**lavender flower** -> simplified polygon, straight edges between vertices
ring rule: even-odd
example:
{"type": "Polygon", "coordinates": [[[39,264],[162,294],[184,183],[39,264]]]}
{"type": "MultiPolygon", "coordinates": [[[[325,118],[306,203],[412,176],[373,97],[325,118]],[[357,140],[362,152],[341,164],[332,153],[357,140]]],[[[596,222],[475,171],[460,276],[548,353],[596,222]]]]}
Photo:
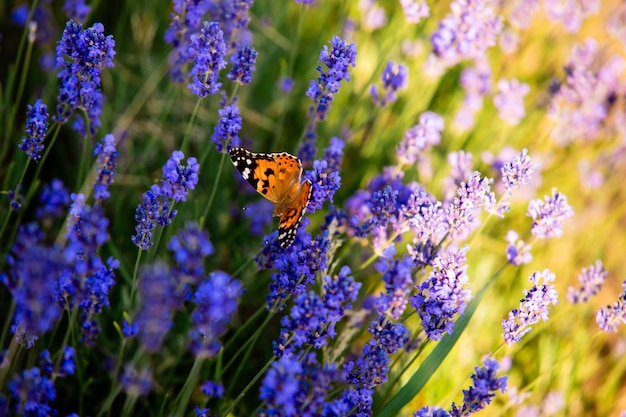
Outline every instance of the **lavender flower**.
{"type": "Polygon", "coordinates": [[[71,309],[76,306],[80,307],[83,332],[83,341],[89,344],[93,342],[101,330],[95,316],[101,312],[103,307],[109,306],[108,293],[115,282],[113,271],[119,267],[119,262],[113,258],[108,258],[106,266],[98,255],[100,247],[107,242],[109,238],[107,232],[109,221],[104,215],[103,207],[99,205],[91,206],[85,204],[85,196],[81,194],[71,194],[72,199],[68,219],[68,229],[64,251],[64,257],[66,264],[66,268],[56,284],[56,297],[61,307],[71,309]]]}
{"type": "Polygon", "coordinates": [[[237,309],[239,298],[243,292],[240,282],[221,271],[213,271],[205,281],[201,283],[194,295],[193,301],[197,308],[192,314],[193,327],[189,334],[192,352],[198,357],[214,357],[219,351],[222,345],[217,339],[226,331],[227,326],[237,309]]]}
{"type": "MultiPolygon", "coordinates": [[[[368,331],[374,335],[363,348],[361,354],[357,360],[348,362],[344,367],[347,382],[354,385],[358,390],[367,395],[371,395],[373,388],[386,382],[391,360],[390,356],[396,352],[408,342],[408,331],[401,323],[392,323],[383,316],[379,316],[377,320],[373,321],[368,327],[368,331]]],[[[365,402],[365,405],[371,406],[371,402],[365,402]]]]}
{"type": "Polygon", "coordinates": [[[39,2],[33,11],[30,23],[28,20],[30,9],[29,4],[21,4],[12,9],[10,16],[10,21],[24,29],[28,23],[29,38],[35,35],[35,39],[29,39],[29,41],[35,41],[40,45],[47,45],[51,43],[57,35],[58,31],[55,20],[51,11],[47,5],[43,5],[39,2]]]}
{"type": "Polygon", "coordinates": [[[235,98],[232,103],[218,110],[219,120],[215,127],[212,137],[212,142],[216,144],[216,150],[219,152],[227,151],[234,147],[240,147],[241,141],[238,134],[242,127],[242,120],[237,103],[237,99],[235,98]]]}
{"type": "Polygon", "coordinates": [[[176,286],[175,277],[170,271],[168,266],[161,261],[150,265],[143,266],[139,274],[138,292],[141,296],[141,307],[135,321],[138,330],[137,335],[142,347],[148,352],[157,352],[161,349],[164,339],[172,324],[173,311],[179,304],[175,290],[176,286]]]}
{"type": "Polygon", "coordinates": [[[351,308],[350,302],[355,302],[361,283],[356,283],[350,275],[350,267],[344,266],[334,279],[327,275],[324,279],[324,295],[320,296],[312,292],[300,294],[294,299],[294,303],[289,316],[284,316],[281,322],[282,327],[278,341],[274,343],[274,354],[280,358],[286,354],[293,354],[296,348],[300,348],[308,344],[315,348],[319,348],[328,344],[328,339],[336,337],[335,326],[345,314],[345,310],[351,308]]]}
{"type": "Polygon", "coordinates": [[[195,157],[189,157],[187,161],[187,167],[180,162],[185,158],[183,152],[179,151],[174,151],[162,169],[163,175],[161,186],[164,197],[173,199],[176,202],[185,201],[189,191],[194,189],[198,182],[199,165],[195,157]]]}
{"type": "Polygon", "coordinates": [[[302,225],[298,230],[293,244],[288,248],[280,249],[279,243],[275,238],[264,248],[262,253],[256,260],[258,266],[263,269],[274,268],[278,270],[272,276],[272,282],[270,286],[270,293],[267,297],[267,309],[276,308],[280,301],[290,295],[304,293],[308,285],[314,281],[317,272],[327,268],[327,253],[330,243],[329,237],[325,234],[320,234],[314,239],[304,231],[309,220],[304,219],[302,225]]]}
{"type": "Polygon", "coordinates": [[[580,288],[576,289],[570,286],[568,289],[567,297],[571,304],[583,303],[587,302],[590,298],[599,292],[604,282],[608,276],[608,272],[604,267],[601,260],[597,260],[595,264],[583,269],[581,273],[579,274],[578,279],[581,284],[580,288]]]}
{"type": "Polygon", "coordinates": [[[166,226],[170,224],[172,219],[176,216],[178,210],[174,210],[172,202],[165,198],[162,189],[158,184],[153,184],[151,189],[145,192],[142,197],[142,203],[137,207],[135,217],[138,225],[135,227],[136,233],[131,239],[133,243],[143,250],[148,250],[152,245],[152,232],[157,225],[166,226]]]}
{"type": "Polygon", "coordinates": [[[532,181],[532,174],[540,169],[540,164],[531,162],[527,149],[523,149],[521,155],[515,158],[510,162],[505,163],[501,168],[502,180],[505,187],[509,192],[523,186],[530,184],[532,181]]]}
{"type": "Polygon", "coordinates": [[[521,83],[516,79],[507,80],[503,79],[498,82],[498,94],[494,96],[493,100],[498,112],[499,117],[510,125],[515,126],[526,116],[523,99],[530,91],[530,87],[525,83],[521,83]]]}
{"type": "Polygon", "coordinates": [[[230,58],[230,62],[233,66],[227,76],[230,79],[241,84],[249,84],[252,79],[252,74],[255,70],[255,64],[257,56],[257,51],[246,42],[246,43],[237,50],[230,58]]]}
{"type": "Polygon", "coordinates": [[[418,160],[419,156],[427,150],[430,146],[434,146],[440,143],[441,137],[441,133],[444,128],[444,122],[442,117],[435,113],[430,111],[422,113],[419,117],[419,123],[407,130],[402,140],[398,146],[396,152],[397,157],[400,164],[412,165],[418,160]]]}
{"type": "Polygon", "coordinates": [[[540,319],[544,321],[548,321],[548,306],[558,304],[558,296],[554,285],[555,275],[547,269],[543,271],[534,273],[528,278],[534,285],[529,291],[524,290],[524,297],[521,301],[519,309],[515,309],[509,312],[508,319],[502,321],[502,325],[504,332],[503,337],[509,346],[520,341],[523,336],[532,330],[531,325],[538,323],[540,319]]]}
{"type": "Polygon", "coordinates": [[[36,216],[40,219],[48,219],[52,220],[61,218],[65,213],[70,202],[70,197],[68,192],[63,183],[60,179],[54,179],[51,183],[45,185],[39,198],[41,206],[36,209],[36,216]]]}
{"type": "Polygon", "coordinates": [[[48,119],[47,106],[39,98],[33,106],[27,105],[26,124],[25,132],[27,136],[22,138],[22,143],[18,145],[19,149],[26,153],[31,160],[38,161],[41,157],[41,152],[44,148],[43,143],[49,124],[48,119]]]}
{"type": "Polygon", "coordinates": [[[543,201],[537,199],[529,201],[527,216],[531,217],[533,221],[531,232],[535,237],[542,238],[548,238],[561,237],[563,232],[562,227],[565,221],[570,219],[574,214],[572,207],[567,202],[567,197],[553,189],[552,196],[545,196],[543,201]]]}
{"type": "Polygon", "coordinates": [[[320,75],[316,80],[311,80],[309,88],[305,94],[314,101],[314,105],[310,109],[310,114],[315,117],[315,120],[324,121],[330,105],[333,100],[334,96],[339,90],[342,80],[349,81],[350,77],[348,70],[350,66],[356,67],[356,45],[347,43],[335,35],[332,40],[330,49],[325,45],[320,53],[319,62],[324,64],[328,69],[324,70],[322,65],[318,65],[317,69],[320,75]]]}
{"type": "Polygon", "coordinates": [[[189,49],[190,57],[193,58],[194,65],[188,76],[193,79],[193,83],[187,84],[191,91],[200,98],[204,98],[209,95],[214,95],[218,93],[222,85],[219,81],[219,71],[226,67],[225,57],[227,52],[227,46],[224,38],[224,34],[218,22],[212,22],[210,23],[205,21],[199,32],[190,36],[189,49]]]}
{"type": "Polygon", "coordinates": [[[453,318],[463,313],[471,297],[471,291],[465,288],[468,282],[466,260],[465,255],[470,248],[466,246],[459,250],[451,249],[447,252],[437,256],[434,261],[433,270],[428,279],[417,287],[418,291],[410,300],[410,305],[416,309],[422,321],[422,327],[430,340],[440,340],[446,332],[451,334],[454,326],[453,318]]]}
{"type": "Polygon", "coordinates": [[[492,179],[485,177],[481,178],[480,174],[476,171],[468,177],[467,182],[462,182],[457,191],[457,196],[453,200],[445,209],[446,222],[448,223],[450,236],[455,239],[462,239],[466,237],[475,229],[480,225],[480,212],[481,208],[491,212],[495,207],[495,198],[494,194],[491,190],[492,179]]]}
{"type": "Polygon", "coordinates": [[[70,20],[67,24],[56,50],[56,67],[60,69],[57,76],[61,81],[58,97],[57,112],[55,120],[60,123],[66,123],[75,109],[83,109],[86,113],[89,132],[86,132],[83,118],[77,118],[72,127],[82,136],[89,134],[94,135],[101,124],[99,117],[102,112],[102,97],[100,76],[103,69],[113,67],[113,58],[115,54],[115,43],[111,35],[105,37],[103,24],[97,23],[84,31],[81,25],[70,20]]]}
{"type": "Polygon", "coordinates": [[[147,395],[152,389],[154,383],[153,378],[153,373],[151,369],[147,367],[138,370],[133,363],[129,363],[124,366],[124,372],[120,375],[119,380],[122,390],[130,396],[136,398],[147,395]]]}
{"type": "Polygon", "coordinates": [[[396,92],[400,90],[405,90],[408,84],[408,68],[402,64],[396,65],[393,61],[389,61],[381,76],[381,80],[383,84],[383,90],[385,94],[381,95],[379,92],[378,86],[372,85],[370,92],[374,104],[381,107],[385,107],[389,103],[394,103],[397,99],[396,92]]]}
{"type": "Polygon", "coordinates": [[[544,0],[544,5],[549,19],[562,23],[566,30],[571,33],[575,33],[579,31],[582,21],[587,17],[598,13],[600,6],[600,0],[544,0]]]}
{"type": "Polygon", "coordinates": [[[617,326],[620,324],[626,324],[626,280],[622,284],[622,292],[615,303],[601,308],[596,314],[596,321],[603,332],[617,332],[617,326]]]}
{"type": "Polygon", "coordinates": [[[208,380],[200,386],[201,392],[206,396],[210,397],[223,398],[224,392],[224,388],[222,383],[208,380]]]}
{"type": "Polygon", "coordinates": [[[438,28],[431,36],[431,43],[433,47],[433,53],[429,58],[428,64],[437,66],[444,69],[454,65],[464,59],[473,59],[481,57],[487,49],[495,45],[498,35],[502,28],[501,18],[495,14],[490,1],[484,0],[456,0],[449,5],[452,13],[447,15],[443,20],[439,22],[438,28]]]}
{"type": "Polygon", "coordinates": [[[481,410],[491,403],[491,399],[495,396],[494,392],[499,390],[502,394],[506,391],[507,377],[496,377],[496,372],[499,367],[497,361],[488,358],[485,362],[485,367],[476,367],[475,372],[472,376],[473,385],[467,390],[463,390],[464,399],[462,407],[458,408],[453,402],[450,412],[450,417],[457,417],[468,416],[481,410]]]}
{"type": "Polygon", "coordinates": [[[91,6],[86,5],[83,0],[66,0],[63,7],[63,11],[69,19],[76,21],[81,24],[85,22],[91,10],[91,6]]]}
{"type": "Polygon", "coordinates": [[[292,78],[288,77],[282,77],[277,83],[282,92],[286,94],[290,93],[293,88],[294,84],[294,80],[292,78]]]}
{"type": "Polygon", "coordinates": [[[97,176],[94,185],[94,198],[98,200],[106,199],[110,197],[110,193],[108,190],[109,185],[113,183],[113,178],[115,174],[115,170],[117,165],[117,157],[119,153],[116,148],[114,135],[108,134],[103,138],[102,142],[97,144],[93,154],[98,156],[96,168],[97,176]]]}
{"type": "Polygon", "coordinates": [[[312,184],[311,198],[310,199],[307,207],[307,211],[312,213],[321,209],[324,202],[328,201],[333,202],[333,197],[336,191],[340,188],[341,182],[341,178],[338,171],[330,169],[326,160],[317,160],[313,162],[313,170],[305,172],[304,179],[310,180],[312,184]]]}
{"type": "Polygon", "coordinates": [[[448,153],[447,158],[448,165],[450,166],[450,175],[443,180],[444,196],[444,201],[448,201],[452,199],[457,192],[458,187],[473,174],[472,168],[473,164],[473,156],[470,152],[460,151],[455,151],[448,153]]]}
{"type": "Polygon", "coordinates": [[[412,24],[417,24],[424,18],[430,17],[430,10],[426,1],[420,0],[400,0],[400,3],[403,9],[404,14],[407,21],[412,24]]]}
{"type": "Polygon", "coordinates": [[[376,270],[382,274],[382,279],[385,284],[385,293],[381,293],[380,297],[376,301],[377,312],[381,315],[390,315],[393,319],[398,320],[405,311],[408,300],[408,296],[411,292],[414,285],[412,273],[415,265],[411,258],[406,255],[400,260],[392,259],[396,249],[392,246],[383,253],[383,257],[376,265],[376,270]]]}
{"type": "Polygon", "coordinates": [[[206,5],[209,14],[213,20],[217,21],[224,32],[224,38],[227,42],[229,49],[234,50],[241,46],[248,39],[252,36],[248,33],[247,28],[251,20],[249,11],[253,4],[253,0],[219,0],[221,1],[210,2],[206,5]]]}
{"type": "Polygon", "coordinates": [[[332,365],[321,366],[317,361],[314,354],[309,353],[300,360],[286,355],[274,362],[264,377],[260,391],[260,399],[264,401],[264,408],[259,411],[259,416],[302,416],[325,415],[331,416],[334,414],[322,414],[321,410],[328,405],[324,398],[332,390],[331,383],[336,377],[336,368],[332,365]]]}
{"type": "Polygon", "coordinates": [[[15,375],[12,380],[8,383],[8,387],[14,401],[14,409],[17,415],[34,416],[41,416],[56,415],[57,411],[51,406],[56,398],[56,391],[52,379],[42,375],[41,370],[35,367],[23,371],[15,375]]]}
{"type": "Polygon", "coordinates": [[[17,238],[7,258],[9,269],[9,274],[0,273],[0,280],[10,291],[16,306],[13,324],[10,331],[15,335],[16,341],[28,349],[32,348],[39,335],[49,331],[60,317],[61,311],[55,300],[54,291],[55,280],[63,271],[64,263],[61,251],[57,246],[48,247],[42,244],[43,234],[35,223],[19,227],[17,238]]]}
{"type": "Polygon", "coordinates": [[[525,29],[529,26],[534,15],[538,8],[539,4],[539,0],[516,0],[511,3],[509,11],[508,20],[513,26],[518,28],[525,29]]]}
{"type": "Polygon", "coordinates": [[[162,168],[163,176],[160,185],[155,184],[142,195],[142,203],[137,207],[135,217],[137,223],[136,234],[131,237],[132,242],[143,250],[148,250],[152,245],[152,232],[157,224],[161,226],[167,226],[176,215],[177,211],[173,209],[173,202],[185,201],[189,190],[193,190],[197,184],[198,180],[199,165],[195,157],[188,158],[188,163],[186,167],[181,162],[184,158],[184,154],[180,151],[174,151],[171,157],[162,168]]]}
{"type": "Polygon", "coordinates": [[[566,79],[562,82],[557,83],[550,88],[553,96],[548,108],[548,114],[556,123],[551,136],[556,143],[565,145],[577,139],[588,140],[596,139],[602,131],[615,97],[620,88],[620,74],[624,65],[623,58],[617,57],[607,60],[602,66],[595,63],[598,50],[597,42],[590,37],[584,44],[575,45],[565,67],[566,79]]]}
{"type": "Polygon", "coordinates": [[[413,417],[450,417],[450,414],[446,411],[445,410],[438,407],[430,407],[426,406],[417,411],[413,414],[413,417]]]}
{"type": "Polygon", "coordinates": [[[173,252],[173,256],[177,266],[175,270],[179,287],[182,287],[183,298],[186,302],[191,299],[191,294],[190,289],[198,285],[205,277],[204,258],[214,253],[214,248],[209,239],[206,231],[198,229],[198,224],[192,223],[187,225],[171,238],[167,246],[169,250],[173,252]]]}
{"type": "Polygon", "coordinates": [[[185,78],[183,67],[192,61],[194,51],[190,46],[190,36],[200,31],[202,18],[208,11],[210,6],[207,2],[198,2],[194,0],[175,0],[173,3],[173,13],[171,13],[171,23],[165,33],[164,38],[173,48],[169,55],[168,59],[170,66],[169,73],[173,81],[177,83],[182,83],[185,78]]]}
{"type": "Polygon", "coordinates": [[[506,240],[508,244],[506,252],[507,256],[507,261],[513,265],[518,266],[530,263],[533,257],[531,253],[531,244],[526,244],[523,240],[518,240],[518,235],[516,231],[510,230],[506,236],[506,240]]]}
{"type": "Polygon", "coordinates": [[[460,82],[465,94],[464,100],[462,105],[455,116],[454,123],[455,127],[462,131],[466,131],[472,128],[475,122],[475,115],[483,108],[483,98],[492,91],[492,77],[491,70],[489,63],[486,59],[479,59],[475,61],[475,66],[464,69],[461,75],[460,82]]]}

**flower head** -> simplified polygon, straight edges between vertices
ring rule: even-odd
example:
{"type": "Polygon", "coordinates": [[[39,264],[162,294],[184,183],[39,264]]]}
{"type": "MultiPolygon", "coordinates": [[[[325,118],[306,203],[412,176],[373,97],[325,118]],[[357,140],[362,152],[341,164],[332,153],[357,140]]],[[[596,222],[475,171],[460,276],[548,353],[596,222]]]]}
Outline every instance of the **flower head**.
{"type": "Polygon", "coordinates": [[[526,113],[524,107],[523,99],[530,91],[530,87],[525,83],[521,83],[516,79],[509,80],[503,79],[498,82],[498,94],[494,96],[493,100],[498,112],[499,117],[510,125],[515,127],[525,117],[526,113]]]}
{"type": "Polygon", "coordinates": [[[70,198],[69,193],[60,179],[54,179],[51,183],[45,185],[39,198],[41,206],[36,209],[36,214],[39,219],[57,219],[63,217],[70,202],[70,198]]]}
{"type": "Polygon", "coordinates": [[[0,280],[10,291],[16,306],[13,324],[10,331],[15,334],[18,342],[28,349],[32,347],[39,336],[50,330],[60,317],[61,311],[55,297],[55,281],[61,274],[65,266],[61,250],[55,246],[49,247],[42,244],[43,234],[36,223],[20,226],[16,240],[7,259],[9,270],[8,274],[0,274],[0,280]]]}
{"type": "Polygon", "coordinates": [[[439,24],[437,29],[431,36],[431,43],[433,47],[433,54],[430,58],[431,63],[443,68],[452,66],[464,59],[480,58],[486,50],[496,44],[497,37],[503,26],[501,18],[497,16],[490,1],[486,0],[456,0],[449,5],[452,13],[447,15],[439,24]]]}
{"type": "Polygon", "coordinates": [[[194,295],[193,301],[196,305],[196,309],[192,314],[193,327],[190,332],[191,349],[197,357],[213,357],[219,352],[221,345],[218,339],[227,329],[228,324],[237,310],[239,297],[243,294],[241,283],[237,280],[232,278],[226,273],[219,271],[213,271],[206,280],[201,283],[194,295]]]}
{"type": "Polygon", "coordinates": [[[194,61],[194,65],[189,73],[189,77],[193,79],[193,83],[187,84],[192,93],[201,98],[218,93],[222,85],[219,81],[219,71],[226,67],[225,57],[227,52],[227,46],[224,38],[224,34],[218,22],[210,22],[205,21],[200,31],[196,34],[190,35],[189,52],[194,61]]]}
{"type": "Polygon", "coordinates": [[[102,142],[97,144],[93,154],[98,156],[96,169],[97,173],[97,177],[94,184],[94,198],[99,200],[109,198],[110,194],[108,187],[113,181],[117,164],[117,157],[119,153],[116,148],[114,135],[108,134],[103,138],[102,142]]]}
{"type": "Polygon", "coordinates": [[[506,240],[508,244],[506,252],[507,256],[507,261],[515,266],[519,266],[523,264],[529,264],[533,257],[531,251],[531,244],[526,244],[523,240],[518,240],[519,234],[511,229],[506,236],[506,240]]]}
{"type": "Polygon", "coordinates": [[[178,307],[179,301],[176,295],[176,287],[175,276],[171,274],[168,266],[161,261],[156,263],[142,267],[139,274],[139,293],[141,297],[141,306],[135,321],[138,330],[137,335],[142,347],[148,352],[159,352],[165,337],[172,325],[173,310],[178,307]]]}
{"type": "Polygon", "coordinates": [[[601,308],[596,314],[596,321],[601,329],[606,332],[617,332],[617,326],[620,324],[626,324],[626,280],[622,284],[622,292],[619,296],[617,301],[612,304],[601,308]]]}
{"type": "Polygon", "coordinates": [[[533,219],[533,223],[531,233],[538,238],[548,238],[561,237],[563,232],[562,227],[565,221],[570,219],[575,214],[572,208],[567,202],[567,197],[553,189],[552,196],[545,196],[544,201],[538,199],[532,200],[529,203],[527,215],[533,219]]]}
{"type": "Polygon", "coordinates": [[[242,127],[242,119],[240,115],[239,108],[235,100],[229,105],[227,105],[218,110],[219,120],[215,127],[212,137],[212,142],[216,144],[216,148],[218,152],[222,152],[225,150],[229,150],[233,147],[239,147],[241,142],[238,134],[242,127]]]}
{"type": "Polygon", "coordinates": [[[25,132],[27,136],[22,138],[22,142],[19,146],[19,149],[26,153],[32,160],[37,161],[41,158],[40,154],[44,147],[43,142],[49,125],[48,118],[47,107],[39,98],[33,106],[27,105],[26,126],[25,132]]]}
{"type": "Polygon", "coordinates": [[[252,79],[252,74],[255,70],[255,64],[257,56],[257,51],[247,42],[239,48],[230,58],[230,63],[233,65],[230,72],[227,75],[228,78],[241,84],[249,84],[252,79]]]}
{"type": "Polygon", "coordinates": [[[64,12],[68,18],[76,21],[82,24],[86,21],[89,14],[91,10],[91,6],[85,4],[84,0],[66,0],[63,9],[64,12]]]}
{"type": "Polygon", "coordinates": [[[424,18],[430,17],[430,10],[428,5],[426,1],[422,0],[400,0],[400,3],[403,9],[404,14],[407,21],[412,24],[417,24],[424,18]]]}
{"type": "Polygon", "coordinates": [[[188,158],[186,167],[181,162],[184,158],[183,152],[179,151],[174,151],[162,169],[163,175],[161,186],[164,197],[173,199],[176,202],[185,201],[189,191],[194,189],[198,182],[199,165],[196,158],[192,157],[188,158]]]}
{"type": "Polygon", "coordinates": [[[395,92],[406,89],[408,82],[408,68],[402,64],[396,65],[393,61],[389,61],[381,76],[381,80],[383,84],[384,95],[380,94],[376,85],[371,86],[370,93],[375,104],[381,107],[385,107],[389,103],[394,103],[397,99],[395,92]]]}
{"type": "Polygon", "coordinates": [[[103,69],[113,67],[113,58],[115,54],[115,43],[111,35],[107,36],[103,35],[104,27],[100,22],[87,29],[83,29],[81,24],[69,20],[65,28],[62,37],[56,48],[56,65],[59,70],[57,77],[61,79],[61,84],[59,88],[56,121],[64,124],[76,109],[82,109],[86,112],[89,132],[86,131],[85,122],[82,118],[77,118],[72,127],[83,136],[87,134],[94,135],[101,124],[99,118],[102,111],[101,73],[103,69]]]}
{"type": "Polygon", "coordinates": [[[8,383],[8,388],[15,402],[14,407],[17,415],[40,416],[56,415],[58,411],[52,408],[52,404],[56,398],[56,390],[52,379],[42,374],[40,368],[34,367],[23,371],[15,375],[12,380],[8,383]]]}
{"type": "Polygon", "coordinates": [[[501,169],[502,181],[506,189],[510,191],[529,184],[532,182],[532,174],[540,169],[540,164],[531,162],[531,159],[528,155],[527,149],[523,149],[521,155],[517,156],[511,161],[504,164],[501,169]]]}
{"type": "Polygon", "coordinates": [[[428,279],[417,287],[418,291],[410,300],[411,305],[416,309],[422,321],[422,325],[429,339],[434,340],[440,340],[446,332],[451,334],[454,326],[453,318],[462,314],[471,297],[471,291],[466,288],[468,282],[466,260],[465,255],[470,248],[466,246],[459,250],[450,250],[434,259],[433,271],[428,279]]]}
{"type": "Polygon", "coordinates": [[[498,362],[489,358],[485,363],[485,367],[476,367],[475,372],[472,376],[473,385],[467,390],[463,390],[463,405],[458,409],[454,402],[450,411],[450,416],[455,417],[467,416],[485,408],[491,401],[497,391],[505,392],[507,384],[507,377],[496,377],[496,372],[499,367],[498,362]]]}
{"type": "Polygon", "coordinates": [[[548,306],[558,304],[558,295],[554,285],[555,275],[547,269],[543,271],[534,273],[528,278],[534,285],[529,291],[524,290],[525,297],[521,301],[519,309],[515,309],[509,312],[508,319],[502,321],[502,325],[504,332],[503,337],[509,346],[520,341],[523,336],[532,330],[531,325],[539,322],[539,320],[547,321],[549,317],[548,306]]]}
{"type": "Polygon", "coordinates": [[[205,277],[204,258],[214,253],[214,248],[209,240],[207,232],[199,229],[197,224],[191,222],[177,232],[170,240],[167,247],[173,254],[174,259],[176,263],[176,273],[179,284],[183,286],[184,299],[187,300],[191,298],[188,288],[197,286],[205,277]]]}
{"type": "Polygon", "coordinates": [[[579,274],[578,279],[581,284],[580,288],[576,289],[570,286],[568,290],[567,299],[573,304],[586,302],[593,296],[599,292],[604,282],[608,276],[608,272],[604,267],[601,260],[597,260],[595,264],[583,269],[581,273],[579,274]]]}
{"type": "Polygon", "coordinates": [[[338,92],[343,80],[350,81],[349,66],[356,67],[356,45],[347,43],[340,38],[336,36],[332,38],[331,48],[325,45],[320,53],[319,60],[326,68],[321,65],[317,67],[319,74],[318,80],[311,80],[309,88],[305,94],[314,101],[314,105],[310,109],[311,113],[315,115],[315,119],[320,121],[325,120],[326,114],[333,99],[335,94],[338,92]]]}
{"type": "Polygon", "coordinates": [[[396,152],[398,160],[401,164],[411,165],[415,163],[423,152],[427,151],[429,147],[439,144],[441,139],[441,133],[444,128],[444,122],[442,117],[435,113],[429,111],[423,113],[419,116],[419,120],[418,124],[412,127],[405,132],[403,139],[398,146],[396,152]]]}

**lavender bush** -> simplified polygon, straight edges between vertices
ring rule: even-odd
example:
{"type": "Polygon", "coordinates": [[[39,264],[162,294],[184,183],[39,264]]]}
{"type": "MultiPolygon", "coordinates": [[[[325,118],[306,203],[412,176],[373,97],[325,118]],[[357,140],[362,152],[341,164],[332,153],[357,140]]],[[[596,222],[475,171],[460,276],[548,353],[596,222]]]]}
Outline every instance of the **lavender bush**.
{"type": "MultiPolygon", "coordinates": [[[[619,1],[545,0],[363,1],[353,2],[220,0],[128,3],[115,10],[99,2],[64,1],[5,6],[11,13],[0,16],[0,95],[0,180],[4,197],[0,212],[0,416],[422,416],[510,415],[515,416],[626,416],[623,379],[626,312],[624,177],[626,173],[626,5],[619,1]],[[229,150],[238,147],[261,153],[287,152],[298,157],[311,190],[303,220],[286,248],[279,243],[273,204],[256,193],[227,161],[229,150]]],[[[265,155],[256,170],[252,159],[242,173],[250,183],[266,185],[296,215],[303,202],[282,200],[298,185],[275,183],[284,177],[265,155]]],[[[289,158],[288,170],[297,174],[298,166],[289,158]]]]}

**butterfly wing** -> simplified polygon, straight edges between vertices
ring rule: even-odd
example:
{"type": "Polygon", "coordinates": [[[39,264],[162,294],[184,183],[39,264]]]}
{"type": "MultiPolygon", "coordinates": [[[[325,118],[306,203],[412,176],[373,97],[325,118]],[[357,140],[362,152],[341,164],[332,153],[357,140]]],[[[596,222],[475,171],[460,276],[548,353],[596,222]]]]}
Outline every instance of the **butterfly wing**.
{"type": "Polygon", "coordinates": [[[303,218],[311,196],[312,185],[310,180],[306,180],[299,186],[296,194],[291,202],[284,209],[281,216],[279,224],[279,235],[278,237],[281,247],[286,248],[292,244],[295,238],[297,230],[303,218]]]}
{"type": "Polygon", "coordinates": [[[280,196],[280,188],[278,185],[278,166],[274,158],[274,154],[256,153],[251,152],[243,148],[232,148],[229,152],[233,165],[236,167],[244,179],[258,192],[270,201],[274,203],[278,203],[280,196]]]}

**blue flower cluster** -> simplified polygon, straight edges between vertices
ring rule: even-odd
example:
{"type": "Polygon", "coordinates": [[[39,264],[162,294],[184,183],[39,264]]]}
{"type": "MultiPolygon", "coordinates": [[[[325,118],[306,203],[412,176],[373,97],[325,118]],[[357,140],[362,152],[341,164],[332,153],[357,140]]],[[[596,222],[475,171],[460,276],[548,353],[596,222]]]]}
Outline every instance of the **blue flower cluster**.
{"type": "Polygon", "coordinates": [[[68,21],[56,50],[56,66],[59,70],[57,76],[61,80],[59,88],[56,121],[65,124],[76,109],[83,109],[86,114],[86,120],[77,117],[72,127],[82,136],[94,135],[101,125],[100,118],[102,111],[103,98],[101,90],[101,73],[103,69],[113,67],[115,41],[111,35],[104,36],[104,26],[98,22],[88,29],[83,29],[82,25],[71,20],[68,21]]]}
{"type": "Polygon", "coordinates": [[[49,123],[48,118],[47,107],[39,98],[33,106],[29,105],[26,117],[26,125],[25,132],[27,136],[22,138],[22,142],[18,145],[20,150],[26,153],[31,160],[38,161],[41,157],[41,152],[44,147],[43,142],[47,132],[49,123]]]}
{"type": "Polygon", "coordinates": [[[173,208],[174,202],[185,201],[189,191],[194,189],[198,181],[199,165],[195,157],[188,158],[186,166],[181,163],[185,155],[180,151],[175,151],[163,167],[163,176],[160,184],[155,184],[142,195],[142,203],[137,207],[135,217],[137,222],[136,233],[130,240],[142,250],[148,250],[152,245],[152,231],[158,226],[168,226],[177,213],[173,208]]]}

